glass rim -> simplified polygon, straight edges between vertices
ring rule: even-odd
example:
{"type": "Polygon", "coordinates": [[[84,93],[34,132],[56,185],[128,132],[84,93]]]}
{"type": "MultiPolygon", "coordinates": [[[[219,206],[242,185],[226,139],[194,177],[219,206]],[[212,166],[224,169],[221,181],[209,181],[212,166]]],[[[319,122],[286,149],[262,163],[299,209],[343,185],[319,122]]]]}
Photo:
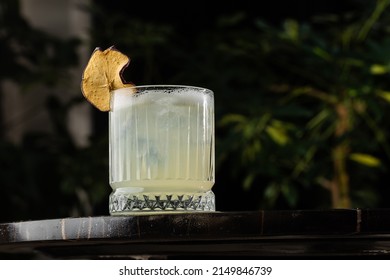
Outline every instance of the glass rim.
{"type": "Polygon", "coordinates": [[[113,90],[110,92],[114,92],[119,90],[128,89],[141,89],[139,90],[148,89],[170,89],[168,88],[177,89],[193,89],[201,91],[204,91],[205,93],[212,94],[213,96],[214,92],[212,90],[204,87],[188,85],[172,84],[154,84],[156,85],[150,84],[152,85],[135,85],[131,87],[126,87],[118,89],[113,90]]]}

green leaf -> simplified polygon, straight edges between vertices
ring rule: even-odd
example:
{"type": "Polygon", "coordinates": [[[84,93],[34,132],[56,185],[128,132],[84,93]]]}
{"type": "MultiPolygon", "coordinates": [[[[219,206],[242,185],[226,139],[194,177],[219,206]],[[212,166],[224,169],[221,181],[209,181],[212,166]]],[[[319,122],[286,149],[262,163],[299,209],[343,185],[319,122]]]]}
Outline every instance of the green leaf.
{"type": "Polygon", "coordinates": [[[295,42],[298,41],[299,37],[299,25],[297,21],[291,19],[287,19],[284,23],[285,34],[286,34],[288,38],[295,42]]]}
{"type": "Polygon", "coordinates": [[[378,96],[382,98],[386,101],[390,103],[390,93],[389,91],[385,91],[379,90],[377,93],[378,96]]]}
{"type": "Polygon", "coordinates": [[[350,155],[350,159],[360,164],[370,167],[377,167],[381,165],[381,160],[371,155],[362,153],[353,153],[350,155]]]}
{"type": "Polygon", "coordinates": [[[219,123],[219,124],[223,126],[231,124],[244,123],[248,120],[247,119],[245,116],[238,114],[228,114],[224,116],[223,116],[219,123]]]}
{"type": "Polygon", "coordinates": [[[324,123],[330,116],[331,115],[328,109],[326,109],[326,108],[322,110],[308,122],[306,126],[308,128],[306,129],[312,130],[317,127],[324,123]]]}
{"type": "Polygon", "coordinates": [[[249,190],[251,187],[254,180],[256,176],[254,173],[249,173],[245,178],[243,184],[243,189],[245,190],[249,190]]]}
{"type": "Polygon", "coordinates": [[[286,145],[289,141],[289,138],[286,132],[283,128],[276,127],[271,125],[269,125],[268,127],[267,125],[266,131],[273,141],[279,145],[282,146],[286,145]]]}
{"type": "Polygon", "coordinates": [[[270,206],[273,206],[278,198],[280,194],[281,190],[279,185],[275,183],[270,183],[266,188],[264,192],[264,195],[265,203],[270,206]]]}
{"type": "Polygon", "coordinates": [[[313,53],[325,60],[330,61],[332,60],[332,57],[328,52],[321,48],[317,46],[313,48],[313,53]]]}
{"type": "Polygon", "coordinates": [[[298,194],[296,189],[292,186],[285,183],[281,186],[281,192],[283,196],[286,200],[290,207],[295,207],[298,201],[298,194]]]}
{"type": "Polygon", "coordinates": [[[388,73],[389,71],[388,67],[387,67],[384,65],[376,64],[372,64],[374,65],[371,65],[370,69],[370,73],[374,75],[382,75],[388,73]]]}

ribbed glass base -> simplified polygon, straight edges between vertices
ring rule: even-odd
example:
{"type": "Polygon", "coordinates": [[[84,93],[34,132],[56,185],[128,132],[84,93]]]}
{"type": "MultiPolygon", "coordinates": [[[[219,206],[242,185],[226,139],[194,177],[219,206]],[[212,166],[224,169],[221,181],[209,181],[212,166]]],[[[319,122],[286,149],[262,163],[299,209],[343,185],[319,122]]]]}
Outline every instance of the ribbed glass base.
{"type": "Polygon", "coordinates": [[[203,193],[174,193],[170,194],[154,193],[127,193],[115,191],[111,193],[109,200],[109,211],[111,215],[132,214],[138,214],[156,212],[180,212],[203,211],[215,211],[215,194],[211,191],[203,193]]]}

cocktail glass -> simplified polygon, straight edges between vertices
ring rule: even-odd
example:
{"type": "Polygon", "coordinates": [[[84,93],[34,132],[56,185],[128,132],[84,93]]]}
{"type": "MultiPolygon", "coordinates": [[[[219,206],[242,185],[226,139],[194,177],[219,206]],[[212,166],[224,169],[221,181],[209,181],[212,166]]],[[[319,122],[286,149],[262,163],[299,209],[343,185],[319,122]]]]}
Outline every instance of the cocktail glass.
{"type": "Polygon", "coordinates": [[[211,90],[199,87],[175,85],[153,85],[119,89],[112,92],[111,107],[109,114],[109,143],[110,185],[113,190],[109,199],[109,210],[111,215],[146,213],[170,213],[215,211],[215,196],[211,189],[214,184],[215,169],[214,146],[214,96],[211,90]]]}

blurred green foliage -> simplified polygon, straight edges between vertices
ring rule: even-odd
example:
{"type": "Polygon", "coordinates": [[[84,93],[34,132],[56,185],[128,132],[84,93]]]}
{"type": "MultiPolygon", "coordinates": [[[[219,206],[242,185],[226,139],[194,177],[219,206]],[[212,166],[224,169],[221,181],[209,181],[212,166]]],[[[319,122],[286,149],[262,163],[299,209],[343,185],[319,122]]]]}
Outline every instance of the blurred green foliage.
{"type": "Polygon", "coordinates": [[[221,143],[227,143],[222,154],[225,158],[235,155],[240,161],[238,167],[243,187],[247,189],[263,186],[261,207],[273,207],[280,198],[289,208],[307,204],[302,199],[312,200],[301,193],[310,189],[317,192],[322,188],[328,191],[321,200],[315,200],[312,206],[343,208],[356,207],[373,207],[386,204],[386,197],[381,195],[385,186],[383,178],[388,170],[389,153],[388,114],[389,102],[387,95],[389,85],[388,74],[390,42],[388,36],[389,15],[387,9],[390,1],[378,1],[365,13],[361,12],[338,15],[325,15],[315,18],[309,24],[286,19],[281,26],[276,28],[261,21],[255,23],[259,30],[258,44],[254,49],[246,48],[253,40],[229,51],[244,52],[242,59],[255,53],[260,56],[252,58],[268,73],[257,90],[261,100],[254,106],[247,105],[247,110],[224,114],[218,124],[227,129],[227,136],[221,143]]]}
{"type": "Polygon", "coordinates": [[[220,207],[227,210],[265,208],[372,207],[386,205],[383,177],[387,175],[390,152],[388,141],[389,71],[389,24],[388,1],[366,1],[357,9],[338,14],[320,14],[303,22],[288,18],[273,24],[240,10],[217,17],[215,21],[200,32],[180,32],[169,24],[141,24],[139,18],[119,13],[113,18],[103,10],[96,12],[95,45],[115,43],[121,49],[130,55],[134,61],[129,70],[131,80],[137,84],[160,83],[192,84],[211,88],[215,92],[217,129],[217,172],[215,189],[220,207]]]}
{"type": "MultiPolygon", "coordinates": [[[[136,84],[186,84],[206,87],[214,90],[216,111],[216,184],[217,210],[253,210],[263,208],[275,208],[388,207],[390,190],[385,183],[389,176],[390,152],[389,142],[390,106],[390,27],[389,0],[360,2],[358,8],[339,14],[318,14],[308,20],[297,20],[292,17],[271,23],[245,10],[237,10],[232,13],[218,14],[197,29],[176,21],[159,21],[125,9],[107,10],[107,6],[98,3],[86,8],[94,19],[91,31],[91,51],[98,46],[104,48],[114,45],[133,59],[125,72],[125,79],[136,84]]],[[[51,135],[26,135],[23,145],[17,146],[0,138],[0,177],[2,181],[1,196],[5,201],[1,205],[1,219],[43,218],[74,215],[107,214],[108,172],[107,114],[95,111],[96,126],[90,147],[80,148],[75,145],[65,125],[66,114],[73,105],[83,101],[79,99],[63,104],[52,95],[47,102],[55,130],[51,135]]],[[[44,69],[65,69],[74,58],[75,41],[62,42],[41,33],[40,41],[47,42],[55,51],[51,59],[35,52],[18,53],[0,32],[0,47],[6,49],[8,64],[22,69],[0,74],[0,78],[18,79],[21,72],[31,76],[31,69],[20,66],[17,57],[28,57],[38,71],[32,80],[46,82],[62,75],[44,69]]],[[[12,36],[16,27],[35,32],[17,16],[18,21],[4,21],[3,28],[12,40],[23,40],[12,36]]],[[[40,49],[35,40],[26,38],[24,45],[33,51],[40,49]]],[[[16,10],[5,9],[2,3],[1,21],[6,18],[6,12],[17,14],[16,10]]]]}

